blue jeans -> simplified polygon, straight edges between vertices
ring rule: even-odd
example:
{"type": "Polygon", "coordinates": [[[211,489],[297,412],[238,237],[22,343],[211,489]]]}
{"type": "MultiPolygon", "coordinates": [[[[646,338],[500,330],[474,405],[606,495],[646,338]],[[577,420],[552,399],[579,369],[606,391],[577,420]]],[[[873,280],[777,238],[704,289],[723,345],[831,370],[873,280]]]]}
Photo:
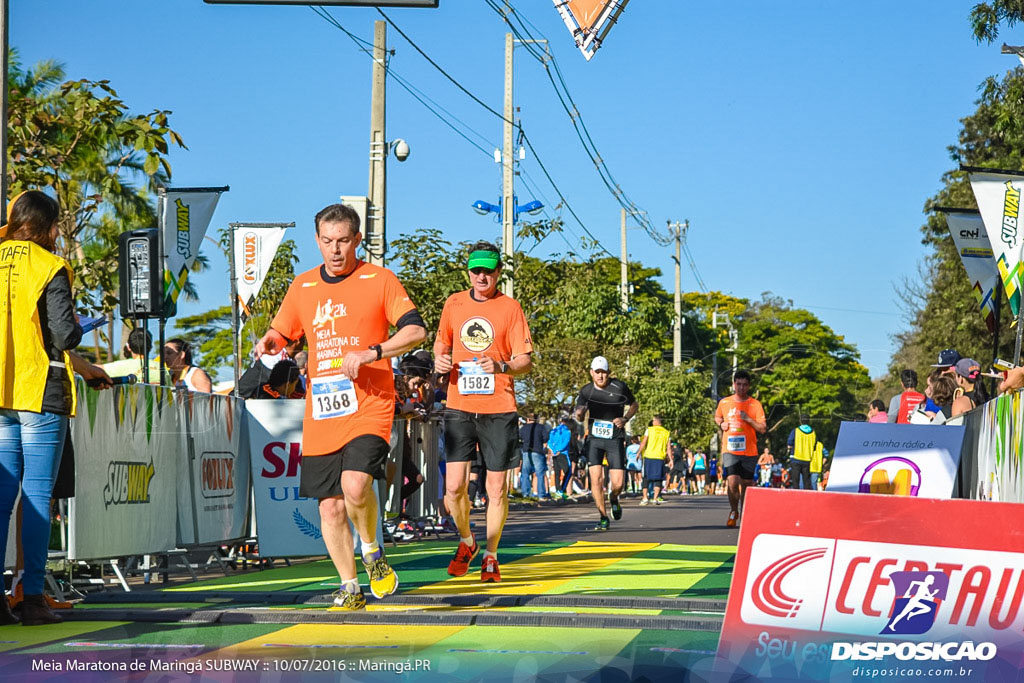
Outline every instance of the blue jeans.
{"type": "Polygon", "coordinates": [[[546,495],[546,456],[542,453],[524,451],[523,456],[520,481],[520,489],[523,496],[532,496],[531,474],[537,475],[537,495],[542,498],[546,495]]]}
{"type": "Polygon", "coordinates": [[[821,476],[821,472],[813,472],[810,474],[811,486],[812,490],[819,490],[818,487],[819,481],[821,476]]]}
{"type": "Polygon", "coordinates": [[[0,409],[0,551],[6,548],[11,516],[20,485],[23,493],[22,547],[24,556],[23,591],[25,595],[35,595],[43,593],[44,575],[50,535],[50,502],[69,420],[68,416],[46,413],[0,409]]]}

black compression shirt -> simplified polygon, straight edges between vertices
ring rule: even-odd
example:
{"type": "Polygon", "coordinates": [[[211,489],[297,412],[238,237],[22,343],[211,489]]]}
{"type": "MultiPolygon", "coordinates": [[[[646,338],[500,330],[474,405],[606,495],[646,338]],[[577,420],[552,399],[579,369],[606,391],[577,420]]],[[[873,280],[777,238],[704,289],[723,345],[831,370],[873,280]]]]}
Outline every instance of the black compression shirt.
{"type": "MultiPolygon", "coordinates": [[[[594,421],[609,421],[619,417],[623,417],[629,406],[635,402],[635,397],[626,384],[617,378],[612,378],[604,389],[599,389],[591,382],[582,388],[576,401],[577,408],[585,408],[589,415],[589,433],[595,437],[594,421]]],[[[624,429],[616,427],[611,438],[620,438],[624,436],[624,429]]]]}

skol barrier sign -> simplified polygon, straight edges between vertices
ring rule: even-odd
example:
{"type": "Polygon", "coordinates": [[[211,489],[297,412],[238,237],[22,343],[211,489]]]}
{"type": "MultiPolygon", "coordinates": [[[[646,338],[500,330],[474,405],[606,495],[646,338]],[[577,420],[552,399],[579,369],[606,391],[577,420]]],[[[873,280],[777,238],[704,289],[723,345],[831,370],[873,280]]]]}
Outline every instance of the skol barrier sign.
{"type": "Polygon", "coordinates": [[[947,680],[1016,681],[1024,661],[1024,534],[1017,529],[1024,507],[1020,504],[871,495],[825,494],[814,491],[751,489],[747,490],[737,556],[715,668],[720,675],[741,674],[765,681],[816,680],[947,680]]]}
{"type": "Polygon", "coordinates": [[[261,555],[265,557],[303,556],[326,554],[320,523],[318,501],[300,496],[300,477],[302,429],[304,400],[249,400],[246,404],[257,530],[261,555]]]}

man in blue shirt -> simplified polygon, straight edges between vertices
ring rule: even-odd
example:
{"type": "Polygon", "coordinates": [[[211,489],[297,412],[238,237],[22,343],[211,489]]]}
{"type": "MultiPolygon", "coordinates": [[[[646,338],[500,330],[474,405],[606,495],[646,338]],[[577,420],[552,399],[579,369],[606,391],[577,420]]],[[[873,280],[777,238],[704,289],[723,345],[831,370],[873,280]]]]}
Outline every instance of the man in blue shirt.
{"type": "Polygon", "coordinates": [[[555,489],[551,493],[552,497],[568,498],[567,487],[572,475],[572,467],[569,456],[570,450],[570,445],[573,435],[570,425],[571,421],[568,416],[563,416],[558,426],[552,429],[548,437],[547,447],[552,459],[552,468],[555,473],[555,489]]]}

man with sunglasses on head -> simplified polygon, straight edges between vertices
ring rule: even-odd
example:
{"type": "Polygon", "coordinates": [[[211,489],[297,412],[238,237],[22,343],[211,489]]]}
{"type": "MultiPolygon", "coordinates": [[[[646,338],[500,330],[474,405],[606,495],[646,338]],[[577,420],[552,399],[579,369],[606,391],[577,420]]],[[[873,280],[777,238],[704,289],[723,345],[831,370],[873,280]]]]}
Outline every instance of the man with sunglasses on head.
{"type": "Polygon", "coordinates": [[[611,514],[616,521],[621,519],[622,513],[619,497],[624,487],[626,463],[625,426],[638,410],[638,404],[632,392],[622,380],[611,377],[609,363],[604,356],[596,356],[589,367],[592,381],[582,388],[576,401],[577,420],[582,420],[584,413],[589,413],[586,452],[588,462],[593,500],[600,514],[600,519],[595,530],[608,530],[610,525],[605,498],[605,481],[603,461],[607,456],[609,475],[609,486],[611,514]]]}
{"type": "Polygon", "coordinates": [[[533,346],[527,321],[519,302],[498,291],[502,264],[499,249],[489,242],[478,242],[471,248],[468,260],[470,290],[454,293],[445,303],[433,348],[436,373],[449,375],[444,439],[447,458],[445,499],[460,534],[460,542],[448,569],[450,576],[464,576],[479,549],[469,524],[471,502],[468,495],[469,475],[479,449],[486,471],[486,548],[482,563],[481,582],[497,582],[501,580],[497,555],[498,546],[508,512],[507,477],[519,437],[517,408],[513,378],[531,371],[533,346]]]}

